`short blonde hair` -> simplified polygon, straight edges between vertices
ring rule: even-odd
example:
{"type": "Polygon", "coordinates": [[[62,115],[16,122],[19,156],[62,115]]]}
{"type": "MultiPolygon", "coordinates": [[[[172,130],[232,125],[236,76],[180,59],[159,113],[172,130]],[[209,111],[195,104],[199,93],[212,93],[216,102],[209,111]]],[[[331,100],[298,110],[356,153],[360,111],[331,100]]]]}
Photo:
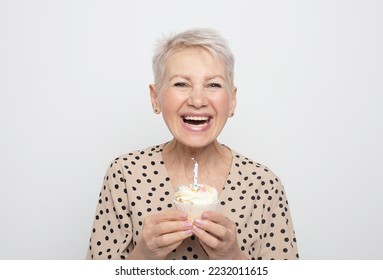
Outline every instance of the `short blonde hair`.
{"type": "Polygon", "coordinates": [[[234,57],[225,39],[215,30],[204,28],[198,28],[196,29],[191,29],[159,40],[154,52],[152,63],[154,78],[154,82],[156,86],[161,87],[165,73],[165,64],[167,60],[175,51],[183,48],[196,47],[201,47],[209,51],[215,59],[217,59],[224,63],[227,78],[231,87],[234,87],[234,57]]]}

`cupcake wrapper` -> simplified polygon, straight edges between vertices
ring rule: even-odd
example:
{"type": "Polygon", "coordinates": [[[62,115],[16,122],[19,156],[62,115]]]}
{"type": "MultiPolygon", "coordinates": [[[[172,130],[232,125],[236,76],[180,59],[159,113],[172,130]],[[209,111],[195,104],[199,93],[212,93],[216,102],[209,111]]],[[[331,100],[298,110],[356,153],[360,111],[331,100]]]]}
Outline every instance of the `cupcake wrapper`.
{"type": "Polygon", "coordinates": [[[201,204],[183,203],[173,200],[173,202],[178,210],[186,211],[188,214],[188,218],[192,223],[196,218],[200,218],[202,213],[205,211],[210,211],[208,210],[214,211],[218,205],[219,201],[216,201],[212,203],[206,204],[201,204]]]}

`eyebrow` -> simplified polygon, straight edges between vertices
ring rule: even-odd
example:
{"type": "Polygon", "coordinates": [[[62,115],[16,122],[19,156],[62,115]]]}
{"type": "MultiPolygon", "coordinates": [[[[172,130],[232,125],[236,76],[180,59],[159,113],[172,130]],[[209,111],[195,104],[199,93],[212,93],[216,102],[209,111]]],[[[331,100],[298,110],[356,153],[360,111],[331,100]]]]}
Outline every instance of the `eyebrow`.
{"type": "MultiPolygon", "coordinates": [[[[172,76],[168,79],[171,80],[175,78],[182,78],[187,80],[189,81],[192,79],[189,76],[180,74],[177,74],[172,76]]],[[[225,78],[221,75],[210,75],[212,76],[208,76],[207,75],[206,80],[211,80],[217,78],[219,78],[225,81],[225,78]]]]}

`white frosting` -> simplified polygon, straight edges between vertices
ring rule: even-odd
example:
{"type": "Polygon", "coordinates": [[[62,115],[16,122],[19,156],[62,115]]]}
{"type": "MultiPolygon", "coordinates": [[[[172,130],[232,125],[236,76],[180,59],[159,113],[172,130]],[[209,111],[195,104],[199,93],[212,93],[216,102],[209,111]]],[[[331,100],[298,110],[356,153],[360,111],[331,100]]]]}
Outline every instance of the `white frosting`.
{"type": "Polygon", "coordinates": [[[212,187],[205,185],[200,185],[199,183],[198,188],[193,188],[193,185],[185,186],[179,186],[175,195],[178,202],[186,203],[199,204],[209,204],[217,201],[218,197],[218,195],[216,189],[212,187]]]}

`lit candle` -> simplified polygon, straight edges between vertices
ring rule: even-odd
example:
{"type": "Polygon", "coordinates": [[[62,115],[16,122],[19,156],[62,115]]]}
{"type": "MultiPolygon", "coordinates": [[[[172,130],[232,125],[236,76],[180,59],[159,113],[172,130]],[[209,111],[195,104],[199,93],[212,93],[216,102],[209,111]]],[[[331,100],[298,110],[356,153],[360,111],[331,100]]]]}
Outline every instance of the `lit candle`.
{"type": "Polygon", "coordinates": [[[193,187],[194,189],[198,189],[198,165],[197,161],[193,158],[191,159],[194,160],[194,171],[193,169],[194,174],[193,183],[193,187]]]}

